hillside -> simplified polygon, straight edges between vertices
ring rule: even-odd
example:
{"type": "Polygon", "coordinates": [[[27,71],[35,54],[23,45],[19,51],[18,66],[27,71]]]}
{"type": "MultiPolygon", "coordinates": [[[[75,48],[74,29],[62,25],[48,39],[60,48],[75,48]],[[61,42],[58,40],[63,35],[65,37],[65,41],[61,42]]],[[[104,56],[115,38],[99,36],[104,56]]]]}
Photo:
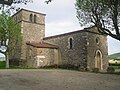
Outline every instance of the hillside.
{"type": "Polygon", "coordinates": [[[109,55],[109,59],[120,59],[120,53],[114,53],[116,54],[109,55]]]}

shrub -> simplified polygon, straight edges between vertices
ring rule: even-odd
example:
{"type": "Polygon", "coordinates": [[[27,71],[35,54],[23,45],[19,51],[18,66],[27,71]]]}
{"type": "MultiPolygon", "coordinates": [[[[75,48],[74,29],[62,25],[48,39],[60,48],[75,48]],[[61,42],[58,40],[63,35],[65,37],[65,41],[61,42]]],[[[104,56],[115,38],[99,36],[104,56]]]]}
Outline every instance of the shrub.
{"type": "Polygon", "coordinates": [[[4,69],[5,67],[5,61],[0,61],[0,69],[4,69]]]}
{"type": "Polygon", "coordinates": [[[107,72],[115,72],[115,69],[114,68],[109,66],[107,69],[107,72]]]}

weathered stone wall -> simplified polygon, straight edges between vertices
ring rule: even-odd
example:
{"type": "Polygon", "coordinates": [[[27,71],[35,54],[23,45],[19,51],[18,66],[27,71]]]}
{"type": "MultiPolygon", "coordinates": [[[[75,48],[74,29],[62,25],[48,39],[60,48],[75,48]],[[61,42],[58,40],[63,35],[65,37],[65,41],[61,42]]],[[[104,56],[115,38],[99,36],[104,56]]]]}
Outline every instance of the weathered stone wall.
{"type": "Polygon", "coordinates": [[[19,11],[19,12],[14,15],[13,16],[16,21],[20,24],[21,24],[22,41],[21,52],[21,54],[20,59],[24,62],[26,62],[27,48],[26,42],[41,42],[45,36],[45,14],[35,12],[22,9],[22,10],[19,11]],[[31,13],[33,15],[32,20],[33,21],[30,21],[30,17],[31,13]],[[34,22],[34,15],[36,15],[36,22],[34,22]]]}
{"type": "MultiPolygon", "coordinates": [[[[108,66],[108,51],[107,40],[107,36],[105,35],[100,35],[92,33],[87,33],[87,65],[88,63],[87,68],[91,69],[95,68],[96,52],[99,51],[101,52],[102,56],[102,62],[103,66],[102,64],[102,69],[106,69],[108,66]]],[[[95,32],[97,31],[95,27],[93,28],[91,28],[90,31],[95,32]]]]}
{"type": "Polygon", "coordinates": [[[66,67],[66,64],[69,68],[69,66],[82,67],[86,67],[87,63],[87,59],[86,54],[87,53],[86,48],[86,39],[85,41],[86,33],[83,31],[77,31],[77,32],[65,34],[51,37],[44,38],[44,41],[50,43],[54,45],[57,45],[59,48],[59,56],[60,60],[58,61],[59,63],[59,65],[65,65],[66,67]],[[69,44],[69,39],[72,38],[73,40],[73,47],[71,50],[69,44]]]}
{"type": "MultiPolygon", "coordinates": [[[[107,40],[107,36],[105,36],[93,33],[87,32],[84,30],[80,31],[78,31],[70,33],[60,35],[49,37],[44,38],[44,42],[45,41],[52,44],[57,45],[59,48],[59,55],[60,59],[59,61],[59,65],[66,65],[70,66],[70,65],[79,67],[80,68],[89,68],[87,69],[92,70],[93,68],[97,68],[95,66],[96,55],[97,51],[100,51],[101,55],[101,62],[99,61],[101,63],[101,67],[100,70],[102,69],[106,69],[108,65],[108,53],[107,40]],[[73,40],[73,47],[71,50],[69,47],[69,38],[72,38],[73,40]]],[[[94,27],[92,27],[90,28],[87,29],[93,32],[96,32],[96,28],[94,27]]]]}
{"type": "Polygon", "coordinates": [[[26,52],[27,54],[26,50],[26,46],[27,48],[26,42],[41,42],[43,38],[45,35],[45,15],[40,13],[33,12],[24,10],[22,10],[22,24],[21,25],[23,30],[22,34],[23,36],[22,43],[23,41],[22,48],[22,54],[21,58],[22,60],[26,60],[26,52]],[[30,15],[31,13],[33,16],[36,15],[36,23],[32,22],[31,23],[29,19],[30,15]]]}
{"type": "Polygon", "coordinates": [[[46,48],[38,48],[31,46],[28,45],[28,46],[27,50],[28,48],[27,53],[27,66],[31,67],[35,67],[36,68],[50,66],[59,64],[58,63],[58,58],[57,57],[58,53],[58,49],[46,48]],[[38,65],[37,62],[39,56],[39,66],[36,65],[38,65]]]}
{"type": "Polygon", "coordinates": [[[44,61],[43,59],[44,62],[42,63],[45,63],[44,66],[49,66],[57,64],[58,59],[57,56],[57,51],[59,50],[55,49],[47,48],[42,48],[42,53],[39,55],[44,56],[45,56],[44,61]]]}

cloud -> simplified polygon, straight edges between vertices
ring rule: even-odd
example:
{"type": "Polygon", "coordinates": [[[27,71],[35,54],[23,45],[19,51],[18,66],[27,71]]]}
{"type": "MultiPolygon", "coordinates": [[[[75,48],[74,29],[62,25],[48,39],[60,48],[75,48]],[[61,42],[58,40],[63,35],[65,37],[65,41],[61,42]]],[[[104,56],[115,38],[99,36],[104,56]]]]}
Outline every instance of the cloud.
{"type": "Polygon", "coordinates": [[[68,32],[74,31],[82,29],[83,28],[81,28],[77,26],[79,24],[75,25],[77,24],[71,21],[58,21],[60,22],[56,22],[46,23],[46,31],[45,29],[46,33],[46,36],[49,36],[58,34],[62,34],[68,32]]]}
{"type": "Polygon", "coordinates": [[[112,38],[109,36],[108,37],[108,53],[109,55],[115,53],[120,53],[120,41],[117,40],[112,38]]]}

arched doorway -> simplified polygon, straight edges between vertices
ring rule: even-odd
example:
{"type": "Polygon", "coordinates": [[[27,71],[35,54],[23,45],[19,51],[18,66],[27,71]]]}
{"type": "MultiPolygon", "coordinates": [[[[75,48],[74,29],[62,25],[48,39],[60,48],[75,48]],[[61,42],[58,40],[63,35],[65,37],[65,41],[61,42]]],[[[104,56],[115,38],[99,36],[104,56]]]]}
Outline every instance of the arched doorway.
{"type": "Polygon", "coordinates": [[[98,50],[96,51],[95,60],[95,68],[100,68],[98,69],[102,70],[102,54],[100,50],[98,50]]]}

